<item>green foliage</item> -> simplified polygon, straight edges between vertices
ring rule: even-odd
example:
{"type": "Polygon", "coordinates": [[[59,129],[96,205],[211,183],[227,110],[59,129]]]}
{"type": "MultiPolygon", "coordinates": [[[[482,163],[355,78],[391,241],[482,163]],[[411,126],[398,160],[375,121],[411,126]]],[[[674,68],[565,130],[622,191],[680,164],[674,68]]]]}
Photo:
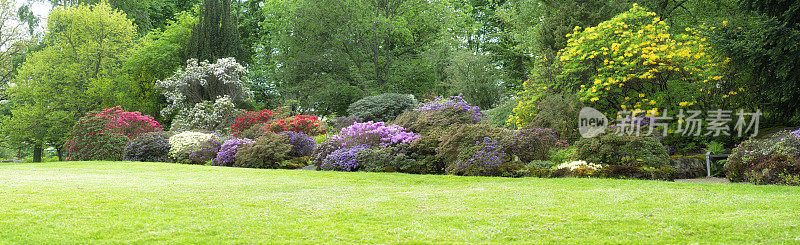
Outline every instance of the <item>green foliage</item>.
{"type": "Polygon", "coordinates": [[[235,17],[232,12],[231,5],[232,0],[203,0],[200,13],[199,21],[192,30],[186,51],[186,57],[201,60],[213,61],[222,58],[233,57],[240,59],[241,47],[240,39],[235,17]]]}
{"type": "Polygon", "coordinates": [[[142,135],[131,140],[126,147],[124,153],[123,160],[130,161],[157,162],[165,162],[169,161],[169,139],[172,134],[168,132],[159,131],[155,132],[149,132],[142,135]]]}
{"type": "Polygon", "coordinates": [[[581,160],[606,166],[614,165],[627,166],[663,167],[669,163],[669,157],[666,149],[655,137],[642,137],[627,135],[620,135],[610,133],[591,138],[584,138],[576,142],[574,146],[577,150],[576,155],[581,160]]]}
{"type": "Polygon", "coordinates": [[[583,108],[583,104],[575,95],[546,94],[538,105],[535,115],[530,121],[527,127],[544,128],[549,128],[556,132],[557,136],[561,139],[573,142],[579,139],[578,125],[579,111],[583,108]]]}
{"type": "Polygon", "coordinates": [[[507,99],[494,108],[488,110],[484,110],[483,113],[487,116],[481,123],[489,124],[498,127],[515,126],[517,125],[510,125],[506,123],[509,117],[513,112],[514,107],[517,105],[517,101],[514,99],[507,99]]]}
{"type": "Polygon", "coordinates": [[[264,13],[266,18],[262,25],[267,35],[256,47],[261,53],[254,60],[262,59],[253,70],[266,75],[265,87],[276,90],[285,100],[298,100],[303,108],[314,109],[317,114],[344,114],[348,105],[368,94],[376,94],[388,92],[422,94],[435,87],[440,80],[446,57],[442,48],[446,45],[444,32],[451,26],[454,13],[444,1],[397,0],[385,1],[347,0],[311,0],[293,1],[274,0],[265,2],[264,13]]]}
{"type": "Polygon", "coordinates": [[[567,147],[569,148],[559,149],[553,150],[550,156],[550,161],[559,164],[566,162],[568,162],[580,160],[577,155],[577,148],[573,147],[567,147]]]}
{"type": "Polygon", "coordinates": [[[269,132],[256,139],[254,144],[242,146],[237,152],[235,156],[235,162],[233,166],[237,167],[254,168],[282,168],[291,169],[301,167],[296,162],[285,161],[289,159],[288,155],[291,150],[292,146],[288,144],[286,135],[269,132]]]}
{"type": "Polygon", "coordinates": [[[444,130],[453,125],[462,124],[474,124],[475,122],[472,112],[459,109],[461,108],[446,108],[436,111],[410,110],[405,112],[396,118],[392,123],[403,127],[413,132],[420,134],[426,134],[435,131],[444,130]]]}
{"type": "Polygon", "coordinates": [[[723,144],[719,142],[715,141],[710,141],[712,142],[707,143],[705,148],[704,151],[709,152],[711,152],[711,154],[718,155],[724,153],[725,149],[723,144]]]}
{"type": "Polygon", "coordinates": [[[176,20],[171,22],[162,30],[154,30],[138,40],[137,44],[130,49],[130,56],[126,58],[122,66],[123,74],[117,77],[117,99],[124,108],[131,110],[140,111],[148,115],[153,115],[160,119],[160,111],[167,103],[156,88],[157,81],[169,78],[176,70],[185,65],[186,59],[184,52],[187,41],[191,33],[191,28],[197,24],[197,17],[183,11],[175,16],[176,20]]]}
{"type": "Polygon", "coordinates": [[[398,148],[394,147],[379,147],[375,148],[370,148],[358,152],[356,158],[358,163],[363,167],[361,170],[371,172],[396,172],[420,174],[427,173],[427,169],[425,165],[418,161],[409,157],[405,152],[398,148]]]}
{"type": "Polygon", "coordinates": [[[758,140],[754,139],[745,141],[740,144],[733,150],[726,163],[725,167],[727,178],[734,182],[750,182],[756,184],[784,184],[799,185],[796,180],[800,175],[800,137],[796,134],[785,132],[780,132],[767,139],[758,140]]]}
{"type": "Polygon", "coordinates": [[[632,166],[623,166],[613,165],[604,167],[598,170],[596,174],[597,177],[606,178],[615,178],[636,179],[663,180],[669,181],[674,180],[675,170],[670,167],[654,167],[632,166]]]}
{"type": "Polygon", "coordinates": [[[399,115],[405,111],[410,110],[416,107],[417,102],[412,96],[394,93],[386,93],[378,95],[366,97],[350,105],[347,111],[349,116],[359,118],[365,121],[384,122],[388,122],[395,119],[399,115]]]}
{"type": "Polygon", "coordinates": [[[14,84],[9,90],[9,97],[13,102],[12,116],[3,123],[4,132],[17,142],[25,142],[40,146],[45,145],[60,146],[65,143],[70,128],[82,115],[96,109],[116,106],[115,90],[117,89],[114,78],[120,75],[122,64],[133,44],[137,29],[124,14],[114,10],[105,2],[92,6],[82,4],[53,10],[48,18],[46,39],[49,43],[46,47],[29,55],[18,71],[14,84]]]}
{"type": "Polygon", "coordinates": [[[497,102],[503,98],[505,89],[501,86],[500,74],[501,72],[490,58],[490,56],[461,51],[453,54],[449,65],[445,68],[445,72],[447,79],[443,81],[443,87],[447,88],[448,93],[455,95],[462,95],[466,101],[481,108],[487,109],[494,107],[497,102]]]}

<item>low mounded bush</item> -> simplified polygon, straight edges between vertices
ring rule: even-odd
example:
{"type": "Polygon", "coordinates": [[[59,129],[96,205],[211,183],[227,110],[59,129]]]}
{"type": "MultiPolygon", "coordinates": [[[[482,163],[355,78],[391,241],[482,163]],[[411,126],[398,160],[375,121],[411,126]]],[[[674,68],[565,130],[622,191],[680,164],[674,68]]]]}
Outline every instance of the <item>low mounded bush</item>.
{"type": "Polygon", "coordinates": [[[343,148],[342,143],[338,141],[334,140],[330,140],[317,145],[314,149],[311,155],[310,163],[320,168],[323,164],[326,157],[335,151],[343,148]]]}
{"type": "Polygon", "coordinates": [[[546,129],[531,128],[527,129],[516,130],[510,138],[503,139],[507,144],[512,154],[516,156],[521,161],[526,163],[535,160],[548,160],[552,151],[563,149],[566,145],[566,141],[560,140],[552,130],[546,129]]]}
{"type": "Polygon", "coordinates": [[[414,159],[410,158],[405,150],[397,147],[380,147],[376,148],[370,148],[359,151],[357,155],[357,163],[362,166],[362,171],[377,172],[397,172],[423,174],[427,172],[426,166],[423,165],[414,159]]]}
{"type": "Polygon", "coordinates": [[[327,155],[321,165],[322,170],[345,171],[356,171],[363,167],[358,162],[358,152],[366,150],[371,147],[368,145],[359,145],[343,148],[338,149],[327,155]]]}
{"type": "Polygon", "coordinates": [[[279,134],[285,135],[287,139],[287,143],[293,146],[288,154],[291,157],[305,157],[311,155],[314,149],[316,144],[314,139],[306,134],[289,131],[284,131],[279,134]]]}
{"type": "Polygon", "coordinates": [[[203,143],[212,139],[213,135],[212,134],[197,132],[190,131],[187,131],[174,135],[169,138],[169,144],[170,146],[169,155],[175,162],[182,163],[192,163],[190,159],[190,154],[198,150],[203,143]]]}
{"type": "Polygon", "coordinates": [[[360,123],[356,123],[341,130],[339,134],[330,137],[330,140],[340,142],[345,147],[361,145],[378,146],[383,147],[400,145],[401,144],[409,144],[418,139],[419,136],[398,125],[387,125],[382,122],[371,122],[360,123]]]}
{"type": "Polygon", "coordinates": [[[123,159],[127,161],[158,162],[169,162],[169,151],[170,147],[169,143],[170,133],[161,131],[162,132],[152,132],[146,133],[134,139],[127,145],[123,159]]]}
{"type": "Polygon", "coordinates": [[[668,166],[669,162],[669,157],[666,149],[655,137],[641,137],[629,135],[619,135],[618,134],[603,134],[593,138],[585,138],[578,141],[574,144],[577,158],[589,162],[600,164],[607,166],[611,165],[630,166],[654,167],[658,168],[668,166]]]}
{"type": "Polygon", "coordinates": [[[457,159],[454,163],[448,165],[447,172],[451,174],[473,176],[499,176],[503,175],[501,168],[510,160],[503,148],[498,141],[489,137],[484,137],[484,139],[475,143],[475,145],[462,148],[459,152],[457,159]]]}
{"type": "Polygon", "coordinates": [[[245,139],[233,138],[234,139],[229,139],[223,142],[218,153],[212,162],[212,165],[219,166],[233,166],[235,161],[235,156],[238,150],[239,149],[244,146],[253,144],[254,142],[253,140],[244,138],[245,139]]]}
{"type": "Polygon", "coordinates": [[[189,153],[188,158],[189,162],[193,164],[205,164],[210,162],[217,156],[222,144],[227,140],[227,137],[220,137],[215,135],[211,135],[213,136],[209,139],[200,143],[195,150],[189,153]]]}
{"type": "Polygon", "coordinates": [[[419,134],[423,135],[433,131],[443,130],[448,128],[453,125],[462,124],[475,124],[480,122],[485,116],[478,107],[470,105],[459,96],[453,96],[448,98],[438,97],[429,102],[423,103],[413,110],[407,111],[396,118],[393,123],[419,134]]]}
{"type": "Polygon", "coordinates": [[[108,119],[90,115],[80,119],[74,126],[69,139],[65,145],[67,160],[76,161],[112,160],[113,161],[121,160],[126,147],[130,139],[121,133],[115,132],[111,132],[107,129],[108,119]]]}
{"type": "Polygon", "coordinates": [[[79,120],[73,127],[70,137],[65,145],[67,160],[119,160],[122,158],[129,141],[141,135],[150,132],[159,131],[164,128],[149,116],[142,115],[138,112],[128,112],[121,109],[122,108],[119,106],[98,111],[90,112],[79,120]]]}
{"type": "Polygon", "coordinates": [[[800,134],[787,132],[780,132],[769,138],[759,140],[753,139],[744,141],[735,148],[725,164],[727,178],[734,182],[748,182],[756,184],[773,184],[800,185],[800,134]]]}
{"type": "Polygon", "coordinates": [[[240,167],[251,168],[292,169],[302,167],[293,162],[287,161],[290,157],[289,154],[292,149],[292,145],[288,144],[287,135],[268,132],[254,141],[255,143],[248,145],[243,145],[235,155],[234,167],[240,167]]]}
{"type": "Polygon", "coordinates": [[[494,127],[486,124],[466,124],[451,127],[447,132],[442,134],[440,138],[440,142],[436,149],[437,157],[441,159],[449,165],[457,163],[460,153],[472,147],[488,138],[499,142],[500,149],[508,156],[511,156],[510,148],[498,139],[506,139],[513,135],[513,131],[501,128],[494,127]]]}
{"type": "Polygon", "coordinates": [[[417,101],[410,96],[396,93],[386,93],[378,95],[366,97],[351,104],[348,109],[347,112],[349,116],[363,119],[365,121],[375,121],[386,122],[392,120],[405,111],[413,109],[416,105],[417,101]]]}

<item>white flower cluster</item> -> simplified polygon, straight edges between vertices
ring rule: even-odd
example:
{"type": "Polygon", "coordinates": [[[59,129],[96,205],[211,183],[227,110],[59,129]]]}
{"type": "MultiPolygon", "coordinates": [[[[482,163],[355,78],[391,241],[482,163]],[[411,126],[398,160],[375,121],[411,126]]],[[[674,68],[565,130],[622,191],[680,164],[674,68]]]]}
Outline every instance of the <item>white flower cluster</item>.
{"type": "Polygon", "coordinates": [[[198,62],[196,59],[188,59],[186,69],[178,71],[171,77],[157,83],[157,87],[164,95],[170,104],[160,112],[166,117],[182,112],[184,110],[191,110],[197,103],[201,103],[205,101],[212,101],[227,96],[229,100],[235,103],[243,102],[252,98],[252,92],[249,88],[249,82],[246,76],[247,71],[244,67],[237,63],[234,58],[222,58],[211,64],[207,61],[198,62]]]}
{"type": "Polygon", "coordinates": [[[585,162],[587,161],[580,160],[578,161],[564,162],[557,166],[557,169],[568,169],[571,171],[573,171],[582,167],[588,168],[594,170],[598,170],[602,168],[602,166],[598,164],[590,163],[585,162]]]}
{"type": "Polygon", "coordinates": [[[169,154],[171,158],[179,160],[188,156],[189,153],[195,150],[199,147],[202,142],[207,141],[211,139],[213,135],[212,134],[197,132],[187,131],[171,136],[168,141],[170,147],[169,154]]]}
{"type": "Polygon", "coordinates": [[[213,102],[207,101],[195,104],[193,108],[185,109],[178,113],[173,120],[170,130],[174,132],[181,132],[191,130],[195,130],[221,132],[228,130],[236,118],[238,111],[233,103],[226,95],[213,102]]]}

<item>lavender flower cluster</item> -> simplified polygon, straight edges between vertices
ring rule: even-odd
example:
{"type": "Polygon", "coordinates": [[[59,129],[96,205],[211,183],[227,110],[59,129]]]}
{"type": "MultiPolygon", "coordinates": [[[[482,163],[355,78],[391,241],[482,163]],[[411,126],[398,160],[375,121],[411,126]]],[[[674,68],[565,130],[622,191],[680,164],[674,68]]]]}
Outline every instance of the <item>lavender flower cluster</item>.
{"type": "Polygon", "coordinates": [[[459,162],[459,165],[472,166],[477,167],[481,169],[490,169],[499,167],[503,162],[506,156],[503,150],[498,141],[488,137],[484,137],[483,141],[477,141],[476,144],[479,148],[474,156],[464,161],[459,162]]]}
{"type": "Polygon", "coordinates": [[[242,146],[254,144],[254,140],[243,138],[245,139],[234,138],[225,141],[221,146],[219,151],[216,156],[212,162],[212,165],[219,166],[233,166],[235,160],[235,156],[237,152],[242,146]]]}
{"type": "Polygon", "coordinates": [[[325,170],[348,171],[353,171],[357,170],[360,166],[357,160],[358,153],[363,150],[370,149],[370,145],[359,145],[351,147],[339,149],[333,152],[326,157],[323,161],[321,168],[325,170]]]}
{"type": "Polygon", "coordinates": [[[411,143],[420,138],[420,136],[408,131],[403,127],[396,125],[391,125],[387,126],[384,122],[374,122],[370,121],[363,123],[355,123],[348,127],[342,129],[339,134],[331,137],[332,140],[336,140],[342,142],[342,147],[348,147],[360,145],[365,145],[386,147],[394,145],[411,143]]]}
{"type": "Polygon", "coordinates": [[[472,113],[471,118],[475,123],[480,122],[482,118],[487,116],[482,112],[478,106],[473,106],[467,102],[462,98],[461,93],[457,96],[452,96],[448,98],[444,97],[437,97],[433,100],[429,102],[420,104],[415,110],[420,111],[437,111],[446,109],[453,108],[465,111],[468,111],[472,113]]]}
{"type": "Polygon", "coordinates": [[[800,137],[800,129],[799,129],[795,131],[793,131],[789,134],[791,134],[795,136],[800,137]]]}
{"type": "Polygon", "coordinates": [[[286,131],[279,133],[287,136],[288,142],[292,147],[292,148],[288,155],[294,157],[302,157],[311,155],[316,145],[315,140],[311,137],[305,134],[291,131],[286,131]]]}

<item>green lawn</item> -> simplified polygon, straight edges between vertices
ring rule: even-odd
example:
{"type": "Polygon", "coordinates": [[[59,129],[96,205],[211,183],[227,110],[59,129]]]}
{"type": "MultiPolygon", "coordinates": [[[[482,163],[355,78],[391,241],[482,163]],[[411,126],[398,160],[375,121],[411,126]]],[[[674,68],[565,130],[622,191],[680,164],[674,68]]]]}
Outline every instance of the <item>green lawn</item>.
{"type": "Polygon", "coordinates": [[[435,176],[377,173],[353,173],[250,169],[156,163],[101,162],[33,164],[0,164],[0,243],[173,243],[403,243],[751,243],[800,243],[800,187],[756,186],[745,184],[699,184],[636,180],[503,178],[435,176]]]}

